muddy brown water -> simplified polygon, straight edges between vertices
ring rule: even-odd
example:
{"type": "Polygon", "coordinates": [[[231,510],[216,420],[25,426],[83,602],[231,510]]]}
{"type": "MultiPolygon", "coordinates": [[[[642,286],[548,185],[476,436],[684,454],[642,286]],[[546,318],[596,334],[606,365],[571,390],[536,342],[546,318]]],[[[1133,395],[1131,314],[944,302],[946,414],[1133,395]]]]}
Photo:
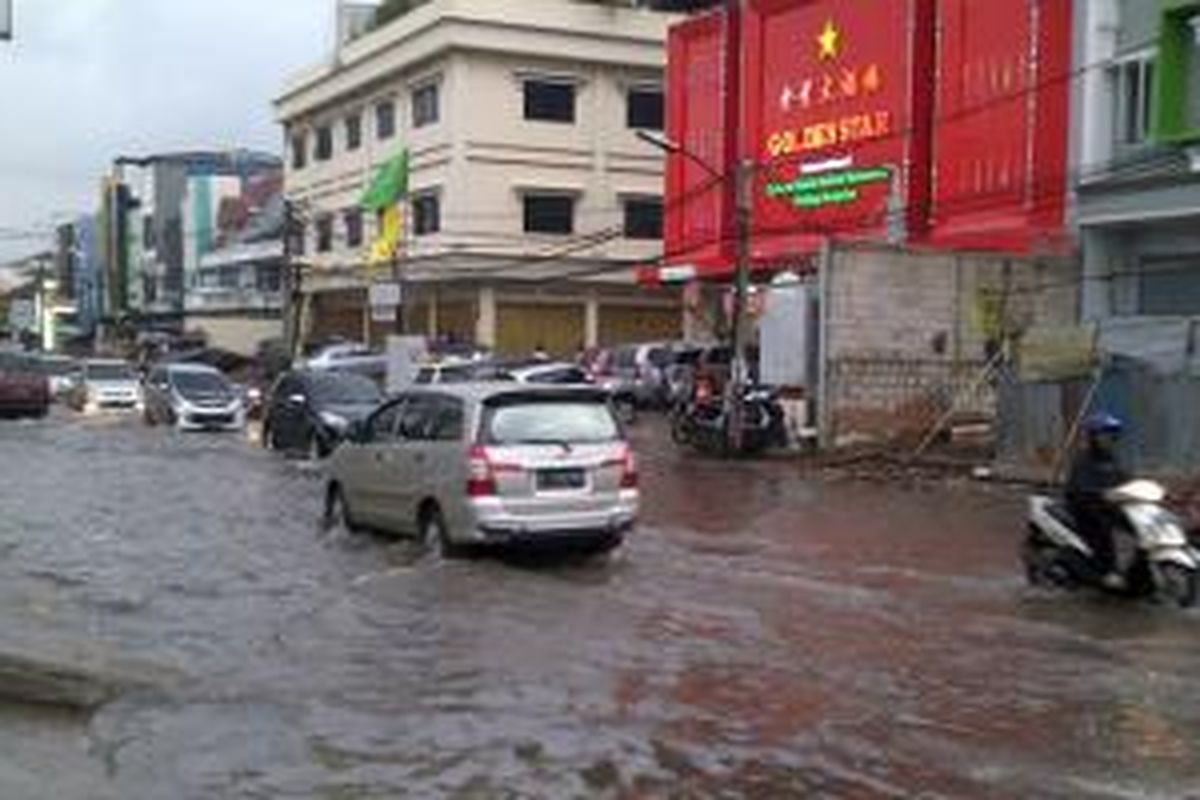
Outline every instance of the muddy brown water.
{"type": "Polygon", "coordinates": [[[406,542],[321,531],[318,524],[320,471],[264,453],[239,437],[172,434],[126,422],[57,415],[46,422],[0,424],[0,651],[120,677],[121,693],[95,710],[0,702],[0,798],[363,798],[1200,797],[1200,659],[1195,615],[1146,606],[1038,593],[1023,586],[1015,561],[1023,499],[1014,493],[939,487],[903,489],[801,478],[789,464],[722,463],[675,452],[654,425],[639,425],[645,510],[642,526],[617,556],[606,560],[441,560],[406,542]]]}

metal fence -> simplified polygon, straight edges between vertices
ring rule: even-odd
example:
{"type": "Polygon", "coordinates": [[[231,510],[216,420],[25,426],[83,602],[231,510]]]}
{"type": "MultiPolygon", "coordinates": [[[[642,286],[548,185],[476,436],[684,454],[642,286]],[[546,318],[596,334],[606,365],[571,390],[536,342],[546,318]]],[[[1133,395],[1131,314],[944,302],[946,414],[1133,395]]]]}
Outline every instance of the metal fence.
{"type": "Polygon", "coordinates": [[[1132,469],[1154,473],[1187,474],[1200,470],[1200,378],[1186,373],[1165,374],[1144,363],[1119,357],[1111,360],[1101,373],[1095,391],[1091,393],[1093,379],[1076,379],[1048,382],[1003,381],[1000,388],[997,433],[997,455],[1002,462],[1043,469],[1052,467],[1067,440],[1074,420],[1093,411],[1104,410],[1118,415],[1127,421],[1128,432],[1123,441],[1123,457],[1132,469]]]}

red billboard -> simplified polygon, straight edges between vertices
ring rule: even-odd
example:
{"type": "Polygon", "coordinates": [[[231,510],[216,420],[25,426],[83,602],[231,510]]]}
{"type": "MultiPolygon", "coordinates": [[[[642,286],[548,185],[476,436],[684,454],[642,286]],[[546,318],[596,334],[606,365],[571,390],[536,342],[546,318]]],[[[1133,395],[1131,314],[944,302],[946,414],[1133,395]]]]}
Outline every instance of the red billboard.
{"type": "Polygon", "coordinates": [[[939,247],[1024,252],[1061,248],[1065,202],[1071,43],[1070,2],[1054,0],[749,0],[731,28],[724,10],[690,20],[673,29],[668,49],[669,137],[699,159],[673,154],[668,161],[665,238],[668,264],[695,266],[699,275],[727,275],[734,262],[734,165],[739,158],[754,164],[751,256],[757,268],[782,268],[805,262],[825,235],[939,247]],[[725,177],[722,191],[703,191],[715,172],[725,177]],[[740,47],[741,61],[730,65],[724,53],[740,47]]]}
{"type": "Polygon", "coordinates": [[[1019,252],[1060,250],[1068,244],[1064,229],[1071,73],[1071,4],[1065,0],[938,0],[942,34],[939,41],[940,80],[937,85],[933,143],[935,184],[931,217],[931,243],[944,247],[1019,252]]]}
{"type": "Polygon", "coordinates": [[[726,90],[731,65],[725,61],[725,52],[731,37],[724,13],[715,13],[690,20],[673,27],[670,32],[667,83],[667,135],[692,157],[673,154],[667,159],[664,234],[668,262],[695,268],[700,274],[727,269],[733,258],[733,182],[726,177],[732,174],[733,142],[726,136],[727,122],[736,112],[736,94],[726,90]]]}
{"type": "Polygon", "coordinates": [[[745,72],[742,83],[744,108],[742,152],[755,162],[753,257],[762,261],[786,261],[816,250],[821,235],[834,233],[847,237],[903,239],[908,226],[921,220],[911,215],[910,195],[925,192],[923,165],[928,153],[927,101],[921,87],[927,60],[915,56],[914,42],[932,34],[931,0],[858,0],[849,3],[832,0],[760,0],[749,4],[744,24],[745,72]]]}

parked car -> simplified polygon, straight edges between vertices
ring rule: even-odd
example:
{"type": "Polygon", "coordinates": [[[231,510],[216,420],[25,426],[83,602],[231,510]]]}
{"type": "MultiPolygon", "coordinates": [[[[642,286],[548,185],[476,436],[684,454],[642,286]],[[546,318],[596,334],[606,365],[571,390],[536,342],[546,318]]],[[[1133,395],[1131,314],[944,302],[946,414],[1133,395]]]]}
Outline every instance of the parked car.
{"type": "Polygon", "coordinates": [[[502,380],[509,379],[507,372],[503,367],[495,362],[457,359],[448,359],[444,361],[424,365],[419,370],[414,382],[419,385],[502,380]]]}
{"type": "Polygon", "coordinates": [[[70,392],[68,402],[74,409],[88,413],[107,410],[141,411],[143,402],[142,390],[138,374],[128,362],[112,359],[90,359],[83,362],[78,381],[70,392]]]}
{"type": "Polygon", "coordinates": [[[243,392],[236,387],[216,368],[200,364],[177,363],[153,367],[147,377],[144,389],[144,419],[148,425],[164,424],[174,426],[180,431],[211,430],[241,431],[246,426],[246,411],[243,392]]]}
{"type": "Polygon", "coordinates": [[[0,353],[0,417],[10,418],[21,417],[45,417],[49,411],[52,397],[47,377],[28,367],[28,362],[15,353],[0,353]]]}
{"type": "Polygon", "coordinates": [[[387,359],[386,355],[373,350],[361,343],[341,342],[322,347],[308,357],[304,363],[304,367],[312,371],[344,371],[357,373],[380,379],[386,376],[387,366],[387,359]]]}
{"type": "Polygon", "coordinates": [[[538,362],[514,368],[507,371],[508,376],[519,383],[534,384],[579,385],[596,385],[606,390],[622,422],[631,423],[635,421],[638,403],[635,394],[621,381],[609,379],[597,379],[581,366],[565,362],[538,362]]]}
{"type": "Polygon", "coordinates": [[[366,418],[384,398],[377,385],[367,377],[350,372],[328,371],[292,371],[281,376],[272,389],[265,408],[262,437],[264,446],[279,451],[305,453],[312,459],[324,458],[339,445],[352,422],[366,418]]]}
{"type": "Polygon", "coordinates": [[[610,357],[604,360],[603,368],[598,377],[608,380],[615,391],[631,394],[640,407],[661,408],[667,405],[667,391],[663,369],[672,361],[672,346],[664,342],[621,346],[613,349],[610,357]]]}
{"type": "Polygon", "coordinates": [[[451,556],[465,545],[549,545],[602,553],[617,547],[636,522],[639,500],[637,462],[603,390],[594,387],[475,383],[413,389],[384,404],[364,422],[354,426],[349,439],[330,459],[325,519],[355,529],[365,526],[403,534],[414,534],[451,556]]]}

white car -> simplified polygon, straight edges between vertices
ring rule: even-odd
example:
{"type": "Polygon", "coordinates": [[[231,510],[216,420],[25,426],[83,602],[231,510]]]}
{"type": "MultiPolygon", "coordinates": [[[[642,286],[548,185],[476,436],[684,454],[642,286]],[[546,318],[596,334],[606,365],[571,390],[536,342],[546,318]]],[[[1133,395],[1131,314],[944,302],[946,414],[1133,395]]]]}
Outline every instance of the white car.
{"type": "Polygon", "coordinates": [[[377,352],[360,343],[339,343],[324,347],[316,352],[305,361],[303,367],[315,371],[337,370],[354,372],[374,377],[385,375],[387,368],[387,356],[377,352]]]}
{"type": "Polygon", "coordinates": [[[110,410],[139,411],[143,409],[143,393],[137,373],[128,362],[112,359],[90,359],[83,362],[78,381],[71,390],[70,403],[75,409],[88,413],[110,410]]]}
{"type": "Polygon", "coordinates": [[[217,430],[242,431],[246,424],[246,412],[244,394],[230,383],[220,371],[210,366],[197,364],[172,364],[155,367],[148,375],[145,391],[144,420],[150,425],[169,424],[182,431],[217,430]]]}

